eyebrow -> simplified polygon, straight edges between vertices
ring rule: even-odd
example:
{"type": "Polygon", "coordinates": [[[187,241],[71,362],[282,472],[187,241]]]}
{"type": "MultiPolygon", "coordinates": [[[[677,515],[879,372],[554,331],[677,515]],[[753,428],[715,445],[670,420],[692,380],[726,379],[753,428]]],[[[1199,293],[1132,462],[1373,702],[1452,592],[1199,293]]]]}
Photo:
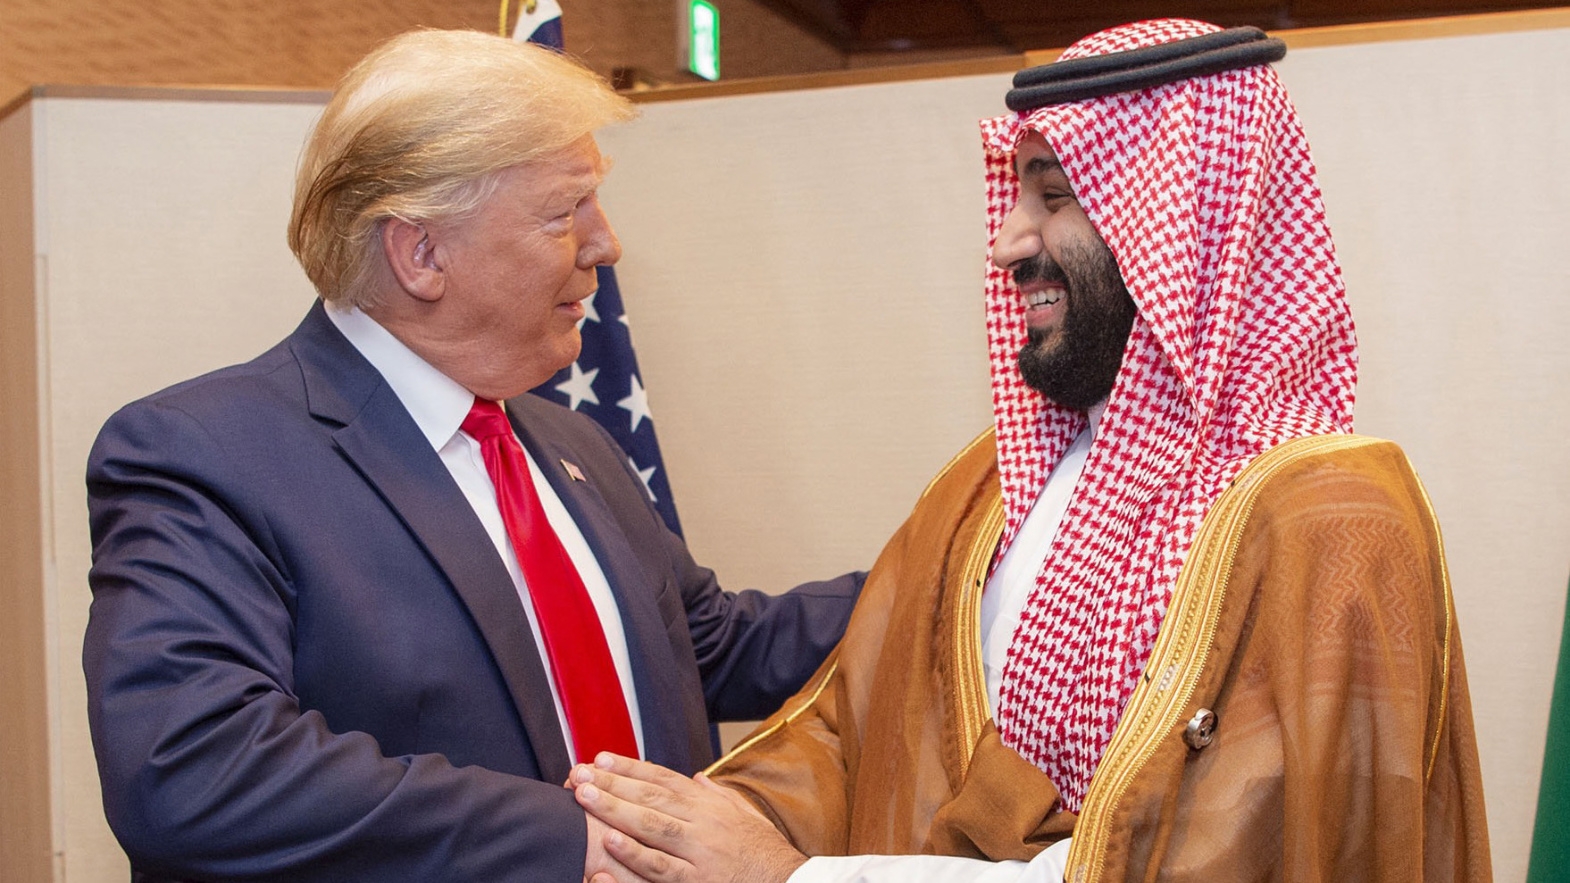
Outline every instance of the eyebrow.
{"type": "Polygon", "coordinates": [[[574,204],[589,195],[596,192],[603,184],[609,170],[610,164],[609,159],[602,156],[602,160],[593,171],[591,180],[583,181],[581,185],[568,191],[574,204]]]}
{"type": "Polygon", "coordinates": [[[1020,178],[1044,176],[1054,171],[1063,172],[1061,164],[1056,158],[1050,158],[1041,156],[1031,158],[1019,173],[1020,178]]]}

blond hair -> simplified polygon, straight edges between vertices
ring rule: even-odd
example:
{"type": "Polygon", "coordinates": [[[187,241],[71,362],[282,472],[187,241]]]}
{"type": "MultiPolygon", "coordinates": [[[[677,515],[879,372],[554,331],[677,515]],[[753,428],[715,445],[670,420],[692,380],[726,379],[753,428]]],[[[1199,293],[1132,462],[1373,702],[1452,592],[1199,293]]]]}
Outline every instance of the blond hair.
{"type": "Polygon", "coordinates": [[[394,38],[370,53],[343,77],[303,150],[287,241],[321,297],[364,307],[374,305],[380,227],[393,216],[412,221],[460,218],[478,209],[494,190],[496,174],[506,168],[545,158],[609,123],[627,120],[635,114],[631,104],[585,67],[549,49],[475,31],[414,30],[394,38]]]}

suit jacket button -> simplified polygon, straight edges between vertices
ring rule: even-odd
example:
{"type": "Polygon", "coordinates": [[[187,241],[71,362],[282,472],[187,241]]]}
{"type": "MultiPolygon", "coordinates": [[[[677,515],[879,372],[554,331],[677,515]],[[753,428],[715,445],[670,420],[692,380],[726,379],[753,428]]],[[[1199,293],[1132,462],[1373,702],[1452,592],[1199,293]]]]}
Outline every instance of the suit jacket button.
{"type": "Polygon", "coordinates": [[[1210,710],[1205,708],[1200,708],[1186,726],[1183,736],[1184,740],[1191,749],[1198,750],[1205,748],[1212,742],[1218,722],[1217,716],[1210,710]]]}

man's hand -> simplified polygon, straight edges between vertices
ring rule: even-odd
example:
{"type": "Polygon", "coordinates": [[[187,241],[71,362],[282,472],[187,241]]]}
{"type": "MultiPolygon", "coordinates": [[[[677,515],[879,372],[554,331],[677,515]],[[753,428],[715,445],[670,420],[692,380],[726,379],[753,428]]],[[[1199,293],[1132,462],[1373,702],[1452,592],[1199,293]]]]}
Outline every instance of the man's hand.
{"type": "Polygon", "coordinates": [[[606,837],[615,832],[604,823],[591,814],[587,814],[587,840],[584,873],[584,880],[615,881],[615,883],[648,883],[644,879],[624,866],[605,851],[604,845],[606,837]]]}
{"type": "MultiPolygon", "coordinates": [[[[658,765],[601,752],[593,766],[578,765],[569,778],[580,806],[615,830],[604,836],[604,847],[609,856],[651,883],[783,883],[805,860],[763,816],[737,793],[714,783],[701,774],[690,780],[658,765]]],[[[609,876],[595,876],[592,883],[630,883],[613,870],[609,876]]]]}

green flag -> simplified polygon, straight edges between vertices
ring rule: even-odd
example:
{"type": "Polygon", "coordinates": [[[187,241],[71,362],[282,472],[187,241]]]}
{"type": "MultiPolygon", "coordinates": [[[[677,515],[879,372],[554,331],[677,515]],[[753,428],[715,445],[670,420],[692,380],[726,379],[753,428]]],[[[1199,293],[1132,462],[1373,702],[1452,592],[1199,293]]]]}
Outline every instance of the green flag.
{"type": "Polygon", "coordinates": [[[1559,658],[1550,715],[1531,855],[1527,879],[1528,883],[1547,883],[1564,880],[1570,869],[1570,600],[1566,600],[1566,624],[1561,637],[1559,658]]]}

